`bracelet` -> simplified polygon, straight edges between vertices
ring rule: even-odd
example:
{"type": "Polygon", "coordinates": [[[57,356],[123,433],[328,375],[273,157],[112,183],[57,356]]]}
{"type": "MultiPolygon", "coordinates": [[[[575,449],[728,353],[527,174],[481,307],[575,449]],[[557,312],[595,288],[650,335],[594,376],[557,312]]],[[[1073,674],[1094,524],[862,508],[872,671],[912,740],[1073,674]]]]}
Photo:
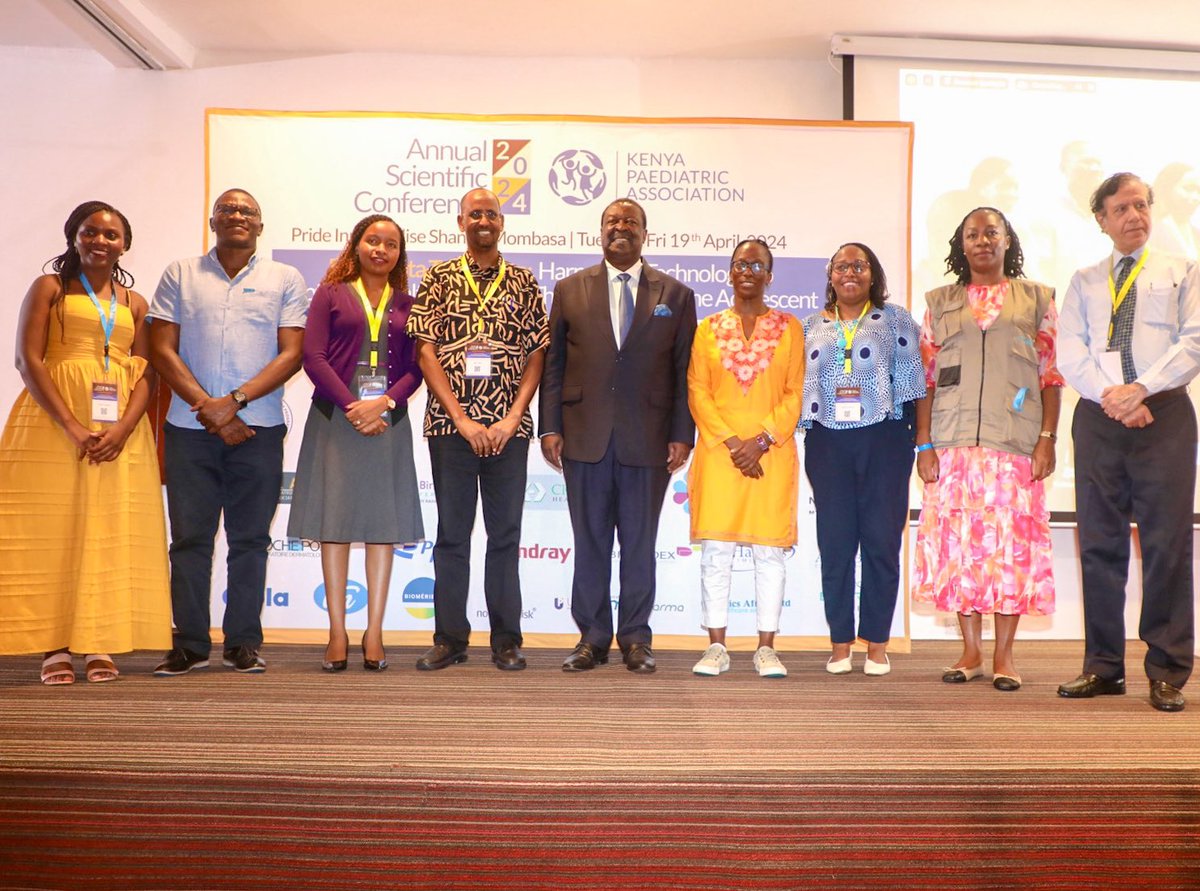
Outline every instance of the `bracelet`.
{"type": "Polygon", "coordinates": [[[1057,440],[1057,436],[1056,432],[1052,431],[1046,431],[1044,430],[1039,432],[1039,438],[1045,438],[1053,441],[1057,440]]]}
{"type": "Polygon", "coordinates": [[[764,429],[762,434],[768,441],[771,445],[775,445],[777,442],[773,436],[770,431],[764,429]]]}
{"type": "Polygon", "coordinates": [[[932,442],[930,442],[917,446],[916,450],[918,453],[934,449],[934,446],[932,442]]]}
{"type": "Polygon", "coordinates": [[[770,446],[764,435],[761,434],[755,437],[755,441],[763,453],[769,450],[770,446]]]}

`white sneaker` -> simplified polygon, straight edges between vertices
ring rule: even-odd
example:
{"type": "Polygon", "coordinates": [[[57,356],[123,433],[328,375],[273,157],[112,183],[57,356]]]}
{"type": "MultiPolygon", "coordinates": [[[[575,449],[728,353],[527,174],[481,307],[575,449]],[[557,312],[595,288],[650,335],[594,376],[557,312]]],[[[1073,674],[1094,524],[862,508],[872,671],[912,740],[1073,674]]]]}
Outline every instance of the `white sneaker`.
{"type": "Polygon", "coordinates": [[[730,660],[726,647],[719,643],[714,643],[707,648],[700,660],[692,667],[693,674],[703,676],[716,676],[729,670],[730,666],[730,660]]]}
{"type": "Polygon", "coordinates": [[[786,667],[782,664],[772,647],[762,646],[755,653],[753,659],[754,666],[760,677],[771,678],[778,678],[785,677],[788,673],[786,667]]]}

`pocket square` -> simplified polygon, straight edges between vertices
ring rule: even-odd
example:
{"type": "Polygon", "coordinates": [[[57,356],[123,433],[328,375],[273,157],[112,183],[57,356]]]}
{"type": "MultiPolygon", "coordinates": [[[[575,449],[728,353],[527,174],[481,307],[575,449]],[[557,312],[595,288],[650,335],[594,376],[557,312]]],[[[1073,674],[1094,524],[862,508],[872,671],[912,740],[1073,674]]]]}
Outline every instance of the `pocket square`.
{"type": "Polygon", "coordinates": [[[659,304],[654,307],[653,315],[657,317],[669,317],[673,315],[670,307],[664,304],[659,304]]]}

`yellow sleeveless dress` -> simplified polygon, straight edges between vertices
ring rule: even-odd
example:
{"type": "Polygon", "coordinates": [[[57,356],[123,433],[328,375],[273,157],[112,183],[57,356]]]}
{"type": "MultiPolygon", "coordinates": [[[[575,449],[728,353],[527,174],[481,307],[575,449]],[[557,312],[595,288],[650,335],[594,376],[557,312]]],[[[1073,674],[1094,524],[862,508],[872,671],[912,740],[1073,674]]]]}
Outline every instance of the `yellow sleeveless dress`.
{"type": "MultiPolygon", "coordinates": [[[[165,649],[171,647],[171,617],[165,523],[155,444],[149,423],[143,416],[115,461],[94,465],[78,458],[76,445],[24,389],[14,404],[0,440],[0,654],[40,653],[68,646],[75,653],[120,653],[143,648],[165,649]]],[[[98,314],[87,296],[69,294],[51,311],[45,361],[50,376],[77,420],[96,431],[104,425],[90,421],[93,381],[115,382],[122,416],[132,389],[146,369],[146,360],[129,355],[135,329],[130,309],[120,304],[110,346],[110,369],[105,373],[103,355],[104,338],[98,314]]]]}

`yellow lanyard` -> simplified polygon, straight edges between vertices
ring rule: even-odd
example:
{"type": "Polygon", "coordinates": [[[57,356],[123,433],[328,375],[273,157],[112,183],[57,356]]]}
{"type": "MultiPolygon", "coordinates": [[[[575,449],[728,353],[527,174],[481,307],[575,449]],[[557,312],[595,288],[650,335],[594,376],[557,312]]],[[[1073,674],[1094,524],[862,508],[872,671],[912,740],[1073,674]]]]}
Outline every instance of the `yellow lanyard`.
{"type": "Polygon", "coordinates": [[[500,259],[497,276],[493,283],[489,286],[485,294],[481,294],[478,286],[470,270],[466,255],[463,255],[460,259],[461,268],[471,290],[479,302],[479,316],[477,320],[477,332],[482,334],[484,327],[482,314],[488,303],[498,290],[506,274],[506,265],[504,259],[500,259]]]}
{"type": "Polygon", "coordinates": [[[852,350],[853,342],[862,320],[872,305],[869,299],[864,304],[859,317],[853,322],[852,326],[847,327],[840,315],[840,311],[835,303],[834,311],[839,325],[839,346],[843,351],[843,372],[846,376],[852,373],[852,350]]]}
{"type": "Polygon", "coordinates": [[[1149,254],[1149,249],[1145,248],[1141,257],[1131,271],[1118,294],[1113,276],[1113,264],[1110,256],[1110,269],[1108,279],[1108,286],[1112,303],[1112,313],[1108,330],[1108,339],[1112,339],[1115,318],[1121,306],[1129,293],[1149,254]]]}
{"type": "Polygon", "coordinates": [[[378,365],[378,347],[383,320],[392,294],[390,283],[385,283],[385,287],[377,308],[372,308],[361,278],[357,278],[353,283],[353,287],[360,298],[367,320],[371,338],[370,363],[373,375],[378,365]]]}

